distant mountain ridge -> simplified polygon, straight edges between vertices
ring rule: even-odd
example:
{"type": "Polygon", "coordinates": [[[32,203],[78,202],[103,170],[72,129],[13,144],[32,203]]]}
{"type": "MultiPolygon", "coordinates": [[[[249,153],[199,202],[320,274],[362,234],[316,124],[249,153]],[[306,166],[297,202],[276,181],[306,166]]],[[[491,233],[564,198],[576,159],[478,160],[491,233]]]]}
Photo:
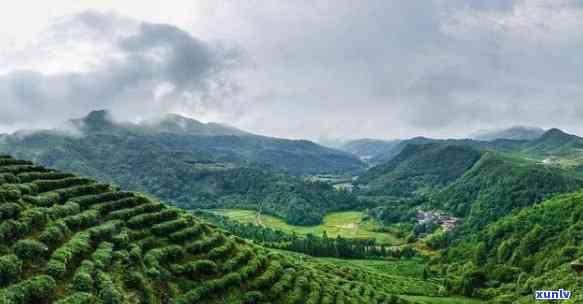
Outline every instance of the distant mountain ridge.
{"type": "Polygon", "coordinates": [[[258,204],[263,203],[264,211],[277,215],[295,224],[311,224],[320,222],[326,210],[354,203],[353,197],[338,199],[332,186],[326,187],[310,186],[299,177],[305,175],[330,174],[354,174],[363,171],[365,166],[357,157],[348,153],[320,146],[307,140],[289,140],[256,135],[218,124],[205,124],[186,118],[172,115],[144,123],[113,122],[106,111],[97,111],[69,123],[79,129],[74,136],[55,130],[49,130],[1,136],[0,141],[0,153],[10,154],[22,159],[32,160],[48,167],[65,170],[122,186],[126,190],[146,192],[186,209],[209,207],[234,207],[257,208],[258,204]]]}
{"type": "Polygon", "coordinates": [[[383,140],[369,139],[352,140],[340,148],[343,150],[355,154],[373,166],[386,163],[402,152],[407,145],[437,143],[470,146],[480,150],[484,150],[522,154],[534,158],[541,159],[553,156],[576,158],[583,157],[583,138],[565,132],[557,128],[553,128],[546,131],[542,129],[533,127],[518,127],[508,129],[502,133],[496,132],[484,138],[489,140],[481,140],[469,138],[465,139],[437,139],[422,137],[416,137],[408,139],[387,141],[383,140]],[[528,134],[520,133],[525,130],[528,134]]]}
{"type": "Polygon", "coordinates": [[[534,140],[542,136],[546,131],[543,129],[538,127],[520,126],[514,126],[512,127],[503,129],[495,130],[484,131],[478,132],[470,136],[471,140],[472,139],[483,141],[492,141],[498,139],[521,140],[534,140]]]}

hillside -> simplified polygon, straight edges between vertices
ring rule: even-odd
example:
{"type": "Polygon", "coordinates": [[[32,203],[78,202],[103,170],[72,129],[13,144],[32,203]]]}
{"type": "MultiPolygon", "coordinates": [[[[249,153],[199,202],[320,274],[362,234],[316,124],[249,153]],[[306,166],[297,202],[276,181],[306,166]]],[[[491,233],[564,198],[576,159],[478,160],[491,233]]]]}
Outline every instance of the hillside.
{"type": "Polygon", "coordinates": [[[565,132],[555,128],[545,131],[539,128],[531,127],[516,127],[497,131],[487,132],[473,135],[471,139],[436,139],[421,137],[395,141],[365,140],[355,140],[348,146],[342,148],[361,157],[361,150],[373,155],[365,160],[372,165],[381,165],[391,160],[399,154],[407,145],[435,143],[454,145],[463,145],[486,151],[493,151],[516,154],[528,158],[533,158],[542,160],[550,157],[563,159],[574,160],[579,164],[582,158],[583,138],[565,132]]]}
{"type": "Polygon", "coordinates": [[[558,129],[550,129],[539,138],[531,142],[523,149],[523,153],[539,156],[562,156],[580,157],[583,146],[583,139],[575,135],[568,134],[558,129]]]}
{"type": "Polygon", "coordinates": [[[467,170],[480,158],[481,152],[468,146],[454,145],[434,144],[415,145],[411,144],[406,146],[399,154],[387,163],[372,168],[358,179],[358,184],[366,184],[370,187],[369,192],[402,197],[411,196],[415,194],[436,190],[446,185],[462,175],[467,170]]]}
{"type": "MultiPolygon", "coordinates": [[[[286,256],[265,249],[216,229],[183,211],[169,207],[139,194],[120,191],[114,187],[34,165],[27,161],[20,161],[0,155],[0,303],[68,303],[275,303],[406,303],[408,302],[386,292],[393,291],[402,293],[437,296],[438,286],[408,292],[398,285],[400,280],[387,277],[382,289],[367,283],[374,278],[356,268],[331,272],[309,263],[300,263],[292,256],[286,256]]],[[[416,286],[413,281],[407,286],[416,286]]]]}
{"type": "Polygon", "coordinates": [[[552,194],[559,193],[573,192],[583,187],[583,180],[566,171],[559,168],[548,166],[532,161],[500,155],[494,152],[487,152],[482,157],[473,167],[444,189],[432,197],[432,205],[439,209],[448,211],[459,217],[466,217],[465,225],[475,231],[483,227],[487,224],[515,210],[530,206],[545,199],[552,194]]]}
{"type": "Polygon", "coordinates": [[[461,242],[445,251],[444,259],[449,273],[458,275],[450,277],[448,285],[468,295],[479,295],[490,298],[496,298],[498,303],[531,303],[535,290],[556,290],[561,289],[573,291],[573,298],[566,303],[583,303],[583,295],[578,291],[583,290],[583,281],[577,277],[570,264],[583,256],[581,244],[583,237],[583,191],[554,197],[535,206],[504,217],[487,227],[480,233],[470,234],[461,242]],[[484,278],[479,281],[471,278],[484,278]]]}
{"type": "Polygon", "coordinates": [[[364,160],[371,160],[375,159],[380,156],[391,152],[400,142],[400,140],[389,140],[367,139],[358,139],[356,140],[352,140],[345,143],[339,147],[342,150],[353,154],[364,160]]]}
{"type": "Polygon", "coordinates": [[[254,165],[296,175],[334,173],[354,173],[364,169],[364,164],[355,157],[347,153],[320,146],[310,141],[282,139],[255,135],[227,126],[212,123],[204,124],[195,120],[175,115],[167,115],[140,123],[120,122],[113,122],[106,111],[95,111],[80,119],[72,120],[66,124],[73,134],[57,130],[50,130],[30,132],[18,132],[12,135],[5,135],[0,138],[0,152],[36,161],[41,164],[96,177],[108,174],[100,171],[104,166],[92,163],[97,153],[108,153],[109,157],[125,157],[131,153],[136,154],[146,150],[158,158],[173,158],[177,156],[194,164],[216,165],[220,167],[229,166],[254,165]],[[76,162],[75,166],[66,167],[66,163],[76,162]],[[84,151],[92,147],[94,151],[84,151]]]}
{"type": "Polygon", "coordinates": [[[509,128],[497,130],[490,131],[486,131],[478,132],[470,136],[470,138],[481,141],[492,141],[497,139],[520,140],[534,140],[541,137],[545,133],[544,129],[536,127],[519,126],[515,126],[509,128]]]}
{"type": "Polygon", "coordinates": [[[108,119],[106,111],[92,113],[82,120],[75,120],[71,122],[82,134],[72,135],[57,131],[44,131],[0,137],[0,151],[50,167],[90,177],[104,182],[117,184],[125,190],[146,192],[182,208],[248,208],[257,209],[263,203],[265,212],[279,216],[294,224],[316,224],[320,222],[324,213],[330,210],[352,207],[356,201],[351,197],[345,199],[331,187],[306,182],[287,173],[302,174],[325,172],[344,172],[358,169],[362,164],[358,159],[345,153],[318,146],[310,142],[278,139],[245,134],[229,127],[205,124],[177,116],[169,116],[160,121],[143,123],[145,126],[128,123],[116,123],[108,119]]]}

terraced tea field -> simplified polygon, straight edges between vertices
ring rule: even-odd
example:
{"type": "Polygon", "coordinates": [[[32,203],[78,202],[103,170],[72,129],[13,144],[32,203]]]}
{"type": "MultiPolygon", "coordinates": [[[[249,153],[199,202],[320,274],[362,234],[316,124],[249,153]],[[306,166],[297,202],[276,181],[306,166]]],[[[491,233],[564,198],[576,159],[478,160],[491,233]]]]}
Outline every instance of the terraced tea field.
{"type": "Polygon", "coordinates": [[[192,215],[139,194],[121,191],[115,187],[40,167],[28,162],[0,155],[0,304],[49,303],[69,304],[90,303],[296,303],[411,303],[394,294],[403,294],[432,296],[441,289],[437,284],[415,285],[422,281],[378,275],[372,272],[342,268],[320,263],[304,263],[291,255],[286,255],[257,246],[201,222],[192,215]]]}
{"type": "Polygon", "coordinates": [[[379,244],[392,245],[398,245],[403,244],[403,240],[397,239],[393,233],[374,232],[375,223],[371,221],[362,221],[362,212],[357,211],[339,212],[331,213],[325,216],[323,224],[309,227],[289,225],[279,218],[263,214],[258,219],[257,212],[249,210],[231,209],[219,209],[213,211],[220,214],[243,223],[249,223],[256,224],[290,233],[294,233],[303,235],[310,234],[321,236],[325,231],[328,236],[333,238],[339,235],[345,238],[366,239],[375,239],[379,244]]]}

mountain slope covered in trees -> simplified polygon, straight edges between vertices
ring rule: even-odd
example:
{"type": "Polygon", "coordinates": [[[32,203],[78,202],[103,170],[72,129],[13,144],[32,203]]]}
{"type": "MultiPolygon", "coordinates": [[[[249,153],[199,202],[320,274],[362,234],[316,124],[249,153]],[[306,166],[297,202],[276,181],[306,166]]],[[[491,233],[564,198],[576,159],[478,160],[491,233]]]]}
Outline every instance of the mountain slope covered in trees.
{"type": "Polygon", "coordinates": [[[216,229],[184,211],[170,207],[139,194],[120,191],[114,187],[41,167],[5,156],[0,157],[0,303],[53,303],[66,304],[89,303],[347,303],[409,303],[392,293],[439,295],[439,286],[418,280],[420,289],[405,291],[399,280],[387,278],[381,288],[370,283],[375,280],[366,273],[356,269],[338,270],[330,272],[309,263],[300,263],[294,257],[278,254],[216,229]]]}
{"type": "Polygon", "coordinates": [[[46,131],[6,136],[0,139],[0,150],[44,165],[88,176],[104,182],[112,182],[127,190],[146,192],[186,209],[219,207],[224,208],[263,208],[264,212],[279,216],[294,224],[318,224],[327,211],[351,208],[359,202],[350,194],[337,192],[331,186],[318,183],[310,183],[287,173],[300,174],[334,172],[350,172],[361,169],[362,163],[356,158],[345,153],[318,146],[310,142],[277,139],[251,135],[235,129],[219,125],[205,124],[174,115],[141,124],[116,123],[107,118],[107,112],[92,112],[87,118],[70,122],[83,134],[63,134],[57,131],[46,131]]]}
{"type": "Polygon", "coordinates": [[[489,225],[479,232],[466,235],[463,240],[444,251],[442,263],[443,269],[452,275],[447,285],[464,294],[497,299],[497,303],[531,303],[535,290],[556,290],[561,289],[573,291],[573,298],[567,303],[582,303],[583,295],[578,291],[583,290],[583,282],[577,275],[573,267],[583,255],[583,192],[578,192],[553,197],[533,207],[526,208],[517,213],[508,215],[489,225]]]}
{"type": "Polygon", "coordinates": [[[556,193],[566,193],[575,191],[583,187],[583,179],[565,170],[532,161],[506,156],[493,152],[487,152],[482,157],[470,170],[443,190],[432,196],[432,206],[450,212],[456,216],[466,218],[465,226],[475,231],[481,229],[487,224],[515,210],[531,206],[556,193]]]}
{"type": "Polygon", "coordinates": [[[407,145],[400,154],[385,164],[374,167],[358,178],[358,184],[367,184],[370,188],[368,192],[401,197],[411,196],[417,193],[431,191],[445,186],[459,177],[472,167],[481,156],[481,152],[468,146],[432,143],[421,145],[407,145]]]}
{"type": "MultiPolygon", "coordinates": [[[[76,162],[78,167],[62,168],[77,171],[83,168],[98,172],[102,167],[88,162],[98,155],[92,155],[84,149],[94,149],[96,153],[109,151],[110,157],[127,157],[127,154],[147,150],[159,157],[176,157],[189,158],[191,163],[214,164],[218,166],[232,165],[255,165],[295,175],[329,173],[356,173],[364,169],[364,164],[355,157],[347,153],[320,146],[310,141],[281,139],[255,135],[230,127],[217,124],[203,124],[197,121],[176,115],[169,115],[137,124],[113,122],[106,111],[94,111],[84,118],[68,122],[75,128],[73,134],[57,131],[18,132],[13,135],[5,135],[0,138],[0,151],[34,160],[44,165],[64,167],[64,163],[76,162]]],[[[92,172],[79,172],[87,175],[92,172]]]]}

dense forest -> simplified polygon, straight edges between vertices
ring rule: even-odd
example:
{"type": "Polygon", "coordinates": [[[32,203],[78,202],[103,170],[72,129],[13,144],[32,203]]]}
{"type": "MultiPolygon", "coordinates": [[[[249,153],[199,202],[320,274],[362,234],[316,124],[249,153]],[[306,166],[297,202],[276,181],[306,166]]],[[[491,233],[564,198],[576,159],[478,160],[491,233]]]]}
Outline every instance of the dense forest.
{"type": "Polygon", "coordinates": [[[421,145],[407,145],[395,158],[384,164],[372,168],[358,179],[358,183],[368,185],[370,193],[403,197],[433,191],[446,185],[459,177],[475,163],[482,154],[477,150],[467,146],[455,145],[446,145],[433,143],[421,145]]]}
{"type": "MultiPolygon", "coordinates": [[[[583,192],[576,193],[556,196],[531,208],[526,208],[515,214],[508,215],[489,225],[482,230],[468,235],[445,250],[439,262],[444,273],[452,274],[448,286],[453,290],[468,295],[495,298],[501,303],[529,303],[535,290],[548,290],[561,289],[577,291],[583,290],[582,282],[570,264],[583,255],[583,192]]],[[[581,295],[577,295],[577,299],[581,300],[581,295]]]]}

